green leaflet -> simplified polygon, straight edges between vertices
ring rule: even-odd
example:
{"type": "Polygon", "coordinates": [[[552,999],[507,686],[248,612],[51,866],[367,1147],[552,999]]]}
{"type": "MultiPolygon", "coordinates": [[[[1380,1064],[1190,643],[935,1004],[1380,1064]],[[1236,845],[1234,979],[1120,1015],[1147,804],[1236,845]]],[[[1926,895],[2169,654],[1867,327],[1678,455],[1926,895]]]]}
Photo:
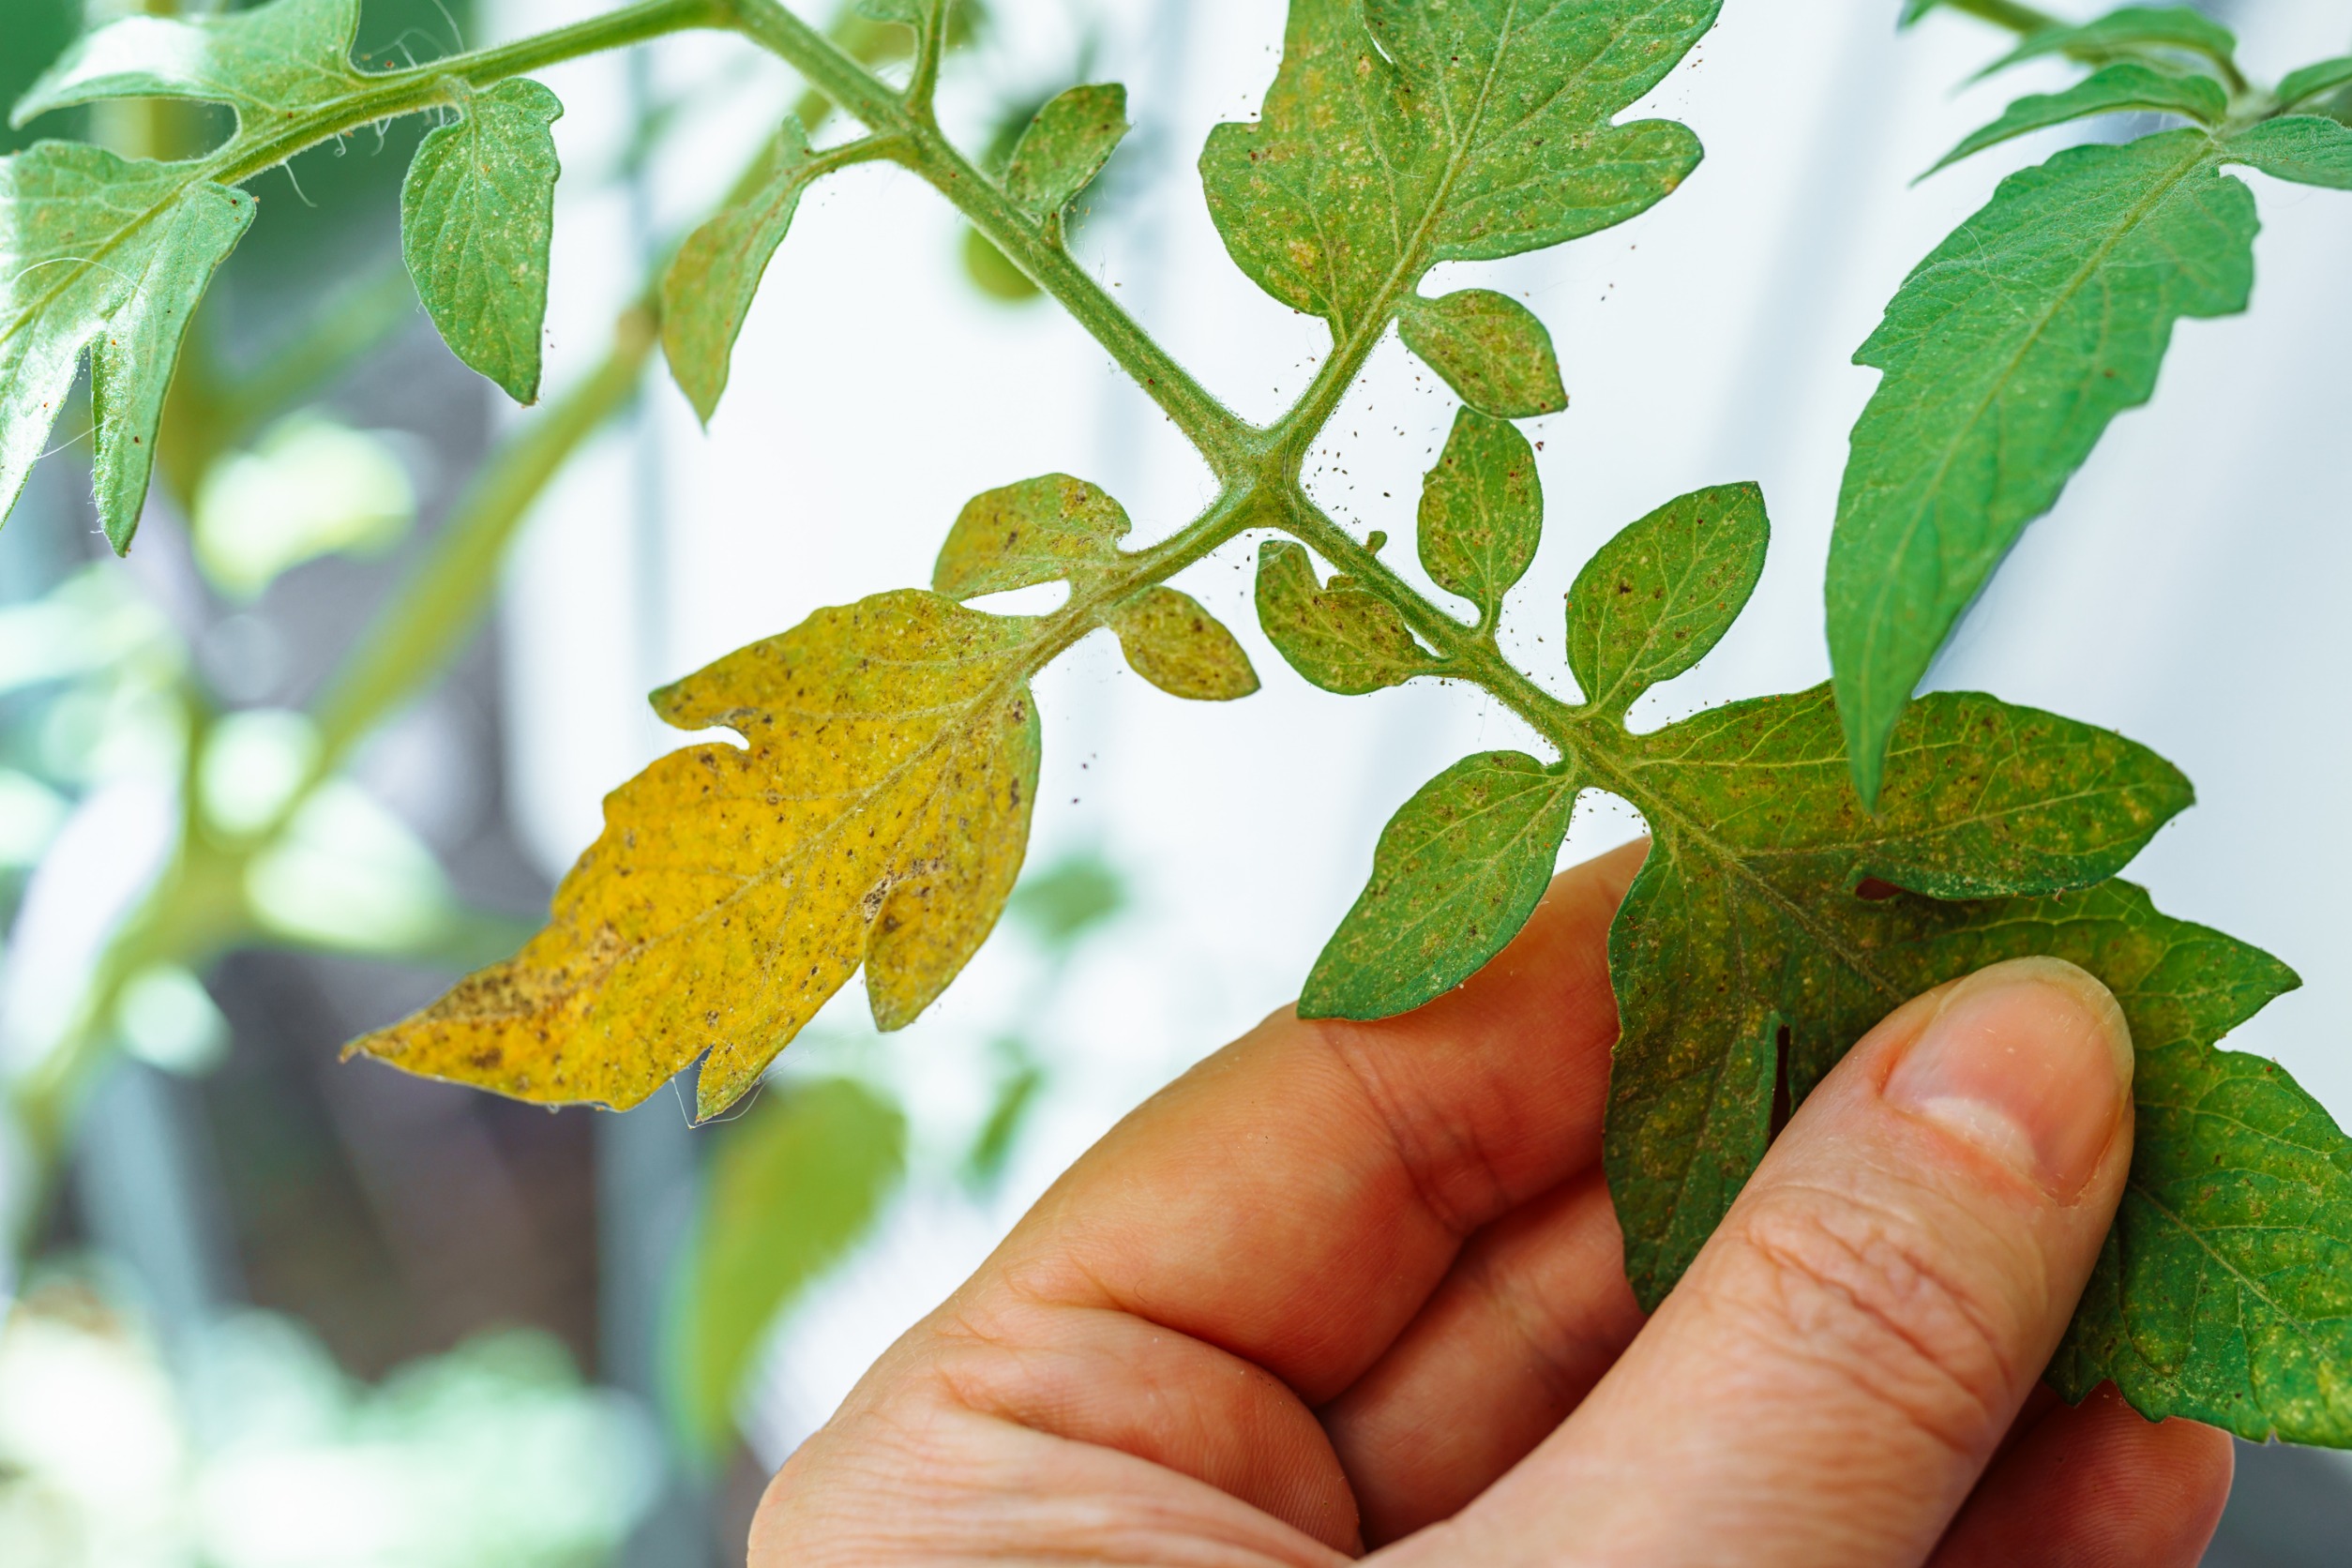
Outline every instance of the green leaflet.
{"type": "Polygon", "coordinates": [[[2223,68],[2234,70],[2235,36],[2226,28],[2189,7],[2123,7],[2084,24],[2044,28],[2027,37],[2017,47],[1979,74],[1987,75],[2027,60],[2058,54],[2093,61],[2137,50],[2170,51],[2200,58],[2223,68]]]}
{"type": "Polygon", "coordinates": [[[869,1089],[846,1079],[828,1079],[775,1092],[726,1129],[715,1157],[666,1343],[672,1419],[701,1455],[722,1455],[732,1440],[734,1407],[775,1319],[864,1235],[904,1172],[906,1128],[902,1113],[869,1089]]]}
{"type": "Polygon", "coordinates": [[[1466,407],[1459,411],[1439,462],[1426,474],[1418,513],[1420,558],[1435,583],[1480,607],[1481,625],[1493,625],[1505,594],[1527,572],[1541,539],[1542,496],[1533,450],[1515,427],[1466,407]]]}
{"type": "Polygon", "coordinates": [[[1375,852],[1372,878],[1313,967],[1297,1003],[1301,1018],[1383,1018],[1422,1005],[1475,972],[1522,927],[1549,882],[1581,780],[1567,763],[1548,767],[1519,752],[1498,751],[1466,757],[1423,786],[1384,828],[1375,852]]]}
{"type": "MultiPolygon", "coordinates": [[[[1063,475],[1049,475],[983,493],[965,505],[933,568],[934,590],[960,600],[1066,580],[1075,592],[1090,591],[1121,563],[1120,542],[1131,529],[1124,508],[1096,486],[1063,475]]],[[[1196,700],[1227,701],[1250,695],[1259,684],[1244,652],[1227,628],[1187,595],[1155,584],[1115,600],[1096,615],[1096,624],[1111,627],[1132,670],[1171,695],[1196,700]]]]}
{"type": "Polygon", "coordinates": [[[1254,694],[1260,685],[1248,657],[1229,630],[1187,594],[1156,584],[1115,606],[1104,619],[1120,640],[1124,657],[1136,672],[1170,695],[1196,701],[1229,701],[1254,694]]]}
{"type": "MultiPolygon", "coordinates": [[[[1743,1052],[1772,1031],[1795,1100],[1801,1100],[1860,1034],[1909,996],[1963,972],[1920,944],[1972,929],[1985,907],[1954,900],[2056,893],[2110,877],[2192,796],[2185,779],[2155,755],[2110,732],[1973,694],[1936,693],[1911,707],[1890,750],[1886,787],[1875,817],[1835,785],[1846,756],[1826,688],[1714,708],[1633,743],[1626,792],[1649,820],[1654,846],[1611,931],[1611,966],[1623,1026],[1613,1074],[1606,1156],[1627,1243],[1628,1273],[1646,1305],[1659,1300],[1712,1229],[1739,1180],[1725,1181],[1726,1149],[1746,1149],[1766,1133],[1771,1098],[1726,1100],[1726,1081],[1749,1082],[1743,1052]],[[1864,897],[1865,883],[1883,883],[1928,897],[1864,897]]],[[[2023,927],[2019,943],[1994,957],[2038,951],[2023,927]]]]}
{"type": "Polygon", "coordinates": [[[1761,492],[1751,483],[1704,489],[1671,501],[1615,535],[1589,561],[1576,579],[1568,598],[1566,658],[1588,701],[1598,712],[1621,716],[1643,690],[1691,668],[1729,630],[1760,576],[1770,537],[1761,492]]]}
{"type": "Polygon", "coordinates": [[[2242,310],[2252,281],[2253,198],[2244,184],[2219,173],[2224,151],[2203,131],[2184,128],[2123,144],[2074,147],[2012,177],[1909,275],[1855,359],[1885,373],[1854,429],[1837,509],[1825,594],[1837,698],[1862,800],[1875,801],[1894,721],[1955,622],[2028,521],[2047,510],[2115,415],[2148,400],[2175,320],[2242,310]]]}
{"type": "Polygon", "coordinates": [[[1236,264],[1278,300],[1328,320],[1337,340],[1383,328],[1393,298],[1438,261],[1500,258],[1590,234],[1632,217],[1672,191],[1697,163],[1701,149],[1688,128],[1669,121],[1611,122],[1664,77],[1712,23],[1720,0],[1460,0],[1441,8],[1408,0],[1292,0],[1279,71],[1256,122],[1216,126],[1199,159],[1212,215],[1236,264]]]}
{"type": "Polygon", "coordinates": [[[1417,642],[1396,609],[1342,574],[1319,587],[1307,551],[1292,540],[1267,540],[1260,548],[1256,581],[1256,598],[1261,628],[1297,671],[1319,687],[1344,695],[1363,694],[1440,671],[1440,662],[1417,642]]]}
{"type": "Polygon", "coordinates": [[[2092,116],[2118,112],[2143,111],[2173,113],[2215,126],[2227,114],[2227,98],[2219,84],[2207,77],[2175,75],[2137,62],[2123,62],[2106,67],[2059,93],[2028,95],[2012,103],[1998,119],[1963,139],[1927,172],[1932,173],[1982,150],[2032,131],[2092,116]]]}
{"type": "Polygon", "coordinates": [[[824,166],[813,163],[799,119],[788,116],[767,151],[764,173],[755,191],[715,215],[687,236],[662,279],[662,341],[672,375],[705,426],[709,423],[729,379],[731,351],[773,254],[784,239],[804,191],[824,166]]]}
{"type": "Polygon", "coordinates": [[[2242,162],[2273,176],[2303,184],[2352,190],[2352,130],[2333,119],[2314,115],[2294,115],[2260,122],[2230,138],[2224,156],[2230,161],[2242,162]]]}
{"type": "Polygon", "coordinates": [[[255,204],[251,196],[195,176],[186,166],[128,161],[97,146],[47,141],[0,161],[0,517],[11,508],[69,390],[83,349],[90,350],[95,425],[94,489],[101,524],[117,552],[129,549],[148,484],[160,410],[181,338],[210,277],[250,223],[255,204]]]}
{"type": "Polygon", "coordinates": [[[1004,188],[1011,200],[1033,217],[1051,220],[1095,177],[1128,130],[1123,85],[1114,83],[1074,86],[1058,95],[1038,111],[1017,143],[1004,175],[1004,188]]]}
{"type": "Polygon", "coordinates": [[[463,98],[454,121],[428,133],[417,148],[401,190],[401,250],[419,296],[439,331],[458,357],[523,404],[536,400],[541,369],[540,335],[546,309],[553,189],[560,169],[550,126],[564,111],[554,94],[535,81],[518,77],[463,98]]]}
{"type": "MultiPolygon", "coordinates": [[[[2329,1116],[2271,1062],[2204,1047],[2297,982],[2284,967],[2219,934],[2165,922],[2162,939],[2103,944],[2147,975],[2127,1003],[2136,1044],[2136,1143],[2130,1179],[2116,1224],[2048,1378],[2071,1400],[2111,1378],[2135,1408],[2152,1418],[2179,1414],[2211,1423],[2246,1438],[2352,1446],[2352,1150],[2329,1116]]],[[[2118,886],[2109,897],[2145,907],[2145,897],[2118,886]]]]}
{"type": "Polygon", "coordinates": [[[1495,291],[1472,288],[1432,299],[1409,292],[1398,303],[1399,330],[1405,344],[1433,369],[1470,407],[1498,417],[1521,418],[1559,412],[1568,405],[1551,340],[1542,323],[1524,306],[1495,291]]]}
{"type": "Polygon", "coordinates": [[[236,111],[241,134],[251,135],[364,87],[366,78],[351,65],[350,53],[358,23],[359,0],[274,0],[252,9],[186,20],[139,15],[124,17],[83,37],[30,87],[12,112],[12,123],[20,126],[51,110],[111,98],[142,97],[188,98],[229,104],[236,111]]]}
{"type": "Polygon", "coordinates": [[[2312,64],[2290,72],[2279,82],[2275,96],[2281,108],[2290,110],[2311,98],[2352,83],[2352,56],[2340,56],[2312,64]]]}

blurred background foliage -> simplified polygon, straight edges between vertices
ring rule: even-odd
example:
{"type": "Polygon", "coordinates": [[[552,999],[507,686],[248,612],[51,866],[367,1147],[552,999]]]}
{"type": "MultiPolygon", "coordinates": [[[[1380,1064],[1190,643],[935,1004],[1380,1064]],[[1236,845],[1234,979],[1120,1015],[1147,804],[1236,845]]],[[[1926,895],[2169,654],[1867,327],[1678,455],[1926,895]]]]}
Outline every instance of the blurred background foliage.
{"type": "MultiPolygon", "coordinates": [[[[554,1114],[334,1060],[339,1043],[428,1000],[460,972],[513,950],[543,913],[550,888],[510,829],[502,779],[499,649],[485,633],[506,549],[535,500],[600,428],[631,413],[655,334],[642,305],[622,314],[602,360],[515,418],[438,343],[398,263],[397,188],[426,121],[415,117],[307,153],[259,181],[260,216],[194,319],[160,437],[158,482],[136,553],[117,563],[89,528],[86,391],[11,521],[0,557],[0,1191],[11,1241],[0,1280],[0,1560],[14,1568],[417,1568],[734,1561],[761,1474],[738,1436],[738,1405],[783,1317],[912,1188],[985,1199],[1001,1178],[1050,1068],[1023,1022],[1125,897],[1107,861],[1081,853],[1032,874],[1013,908],[1031,981],[970,1043],[978,1096],[959,1112],[910,1120],[907,1061],[866,1030],[814,1037],[750,1110],[689,1145],[690,1215],[614,1200],[615,1148],[586,1109],[554,1114]]],[[[42,135],[95,139],[132,156],[186,157],[222,134],[220,111],[180,104],[108,105],[0,133],[10,151],[42,135]]],[[[430,60],[475,36],[467,0],[366,0],[356,54],[363,66],[430,60]]],[[[11,100],[84,25],[80,0],[0,0],[0,101],[11,100]]],[[[646,100],[617,167],[566,178],[640,179],[680,105],[646,100]]],[[[868,61],[892,60],[905,34],[843,11],[836,35],[868,61]]],[[[982,298],[1023,297],[987,255],[960,264],[982,298]]],[[[1009,146],[1042,91],[996,114],[1009,146]]],[[[977,38],[986,17],[967,5],[958,41],[977,38]]]]}

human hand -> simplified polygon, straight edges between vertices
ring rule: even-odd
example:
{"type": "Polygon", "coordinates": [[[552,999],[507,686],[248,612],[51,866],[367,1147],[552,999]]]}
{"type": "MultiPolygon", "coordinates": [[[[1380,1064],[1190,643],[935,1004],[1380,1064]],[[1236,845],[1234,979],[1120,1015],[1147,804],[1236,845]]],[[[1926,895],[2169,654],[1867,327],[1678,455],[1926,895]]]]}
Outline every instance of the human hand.
{"type": "Polygon", "coordinates": [[[1560,875],[1521,936],[1468,985],[1407,1017],[1371,1024],[1272,1018],[1139,1107],[1053,1186],[971,1281],[896,1345],[774,1480],[752,1530],[751,1568],[1056,1562],[1182,1568],[1327,1568],[1364,1550],[1399,1568],[1443,1564],[2059,1565],[2147,1568],[2196,1562],[2226,1495],[2232,1455],[2223,1434],[2184,1421],[2147,1424],[2106,1390],[2071,1410],[2037,1384],[2108,1230],[2130,1156],[2129,1040],[2113,999],[2086,973],[2050,959],[2004,964],[1910,1002],[1872,1031],[1802,1106],[1677,1289],[1646,1324],[1631,1298],[1599,1153],[1614,1012],[1605,933],[1643,852],[1631,846],[1560,875]]]}

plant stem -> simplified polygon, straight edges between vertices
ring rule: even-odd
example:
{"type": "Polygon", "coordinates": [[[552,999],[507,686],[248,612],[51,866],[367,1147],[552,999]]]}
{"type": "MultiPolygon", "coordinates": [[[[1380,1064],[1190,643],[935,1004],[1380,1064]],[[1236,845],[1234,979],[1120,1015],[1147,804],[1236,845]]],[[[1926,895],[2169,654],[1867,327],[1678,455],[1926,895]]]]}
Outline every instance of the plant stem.
{"type": "Polygon", "coordinates": [[[612,344],[600,363],[505,443],[473,479],[432,544],[430,553],[356,643],[354,653],[327,686],[314,710],[321,743],[312,779],[331,776],[379,721],[430,686],[462,644],[497,590],[497,565],[546,484],[593,433],[631,400],[658,334],[651,301],[642,299],[617,321],[612,344]]]}
{"type": "Polygon", "coordinates": [[[195,169],[200,176],[233,186],[278,165],[307,148],[364,126],[449,102],[451,79],[479,87],[551,65],[684,30],[727,25],[725,0],[642,0],[640,4],[509,43],[435,61],[427,66],[365,75],[364,85],[249,139],[244,131],[195,169]]]}
{"type": "Polygon", "coordinates": [[[1048,238],[1041,224],[1018,208],[896,92],[776,0],[727,0],[738,29],[793,67],[809,83],[873,131],[901,139],[895,158],[934,186],[993,244],[1073,315],[1190,440],[1220,479],[1229,482],[1258,467],[1269,447],[1264,434],[1221,404],[1153,339],[1063,248],[1048,238]]]}

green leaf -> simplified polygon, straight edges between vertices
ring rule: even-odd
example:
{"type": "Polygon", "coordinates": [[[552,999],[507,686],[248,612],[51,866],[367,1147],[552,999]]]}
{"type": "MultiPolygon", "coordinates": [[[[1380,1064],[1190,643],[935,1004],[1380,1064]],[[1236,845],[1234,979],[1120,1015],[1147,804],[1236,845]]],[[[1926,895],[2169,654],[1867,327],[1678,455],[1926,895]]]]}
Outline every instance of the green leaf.
{"type": "Polygon", "coordinates": [[[728,1108],[861,964],[877,1027],[902,1028],[938,996],[985,939],[1003,908],[1023,858],[1038,777],[1040,729],[1026,680],[1043,621],[983,614],[927,592],[900,591],[819,611],[792,630],[741,649],[654,696],[657,713],[679,730],[733,729],[746,745],[703,744],[669,753],[607,798],[605,831],[558,887],[550,925],[512,959],[469,977],[430,1008],[354,1046],[408,1070],[544,1102],[636,1105],[704,1053],[696,1106],[705,1118],[728,1108]]]}
{"type": "Polygon", "coordinates": [[[1425,785],[1394,817],[1380,835],[1370,881],[1317,960],[1297,1004],[1301,1018],[1378,1018],[1410,1010],[1439,996],[1478,971],[1522,927],[1549,882],[1581,780],[1566,763],[1548,767],[1521,753],[1498,750],[1463,759],[1425,785]]]}
{"type": "Polygon", "coordinates": [[[188,166],[128,161],[96,146],[46,141],[0,161],[0,517],[11,508],[71,387],[83,350],[90,352],[95,433],[94,487],[100,522],[117,552],[128,550],[148,486],[160,412],[181,339],[213,272],[252,221],[254,198],[193,174],[188,166]]]}
{"type": "Polygon", "coordinates": [[[1897,716],[1954,624],[2027,524],[2048,509],[2116,414],[2148,400],[2175,321],[2240,311],[2251,289],[2254,207],[2245,185],[2218,172],[2223,150],[2201,130],[2181,129],[2120,144],[2076,147],[2011,177],[1907,278],[1855,360],[1885,373],[1854,430],[1833,531],[1825,598],[1838,699],[1862,800],[1877,798],[1884,746],[1897,716]]]}
{"type": "Polygon", "coordinates": [[[1612,0],[1530,8],[1510,0],[1461,0],[1442,8],[1406,0],[1291,0],[1280,69],[1256,122],[1216,126],[1199,160],[1212,215],[1234,261],[1280,301],[1326,319],[1340,341],[1383,330],[1395,300],[1437,261],[1493,259],[1562,242],[1624,221],[1671,192],[1697,163],[1701,149],[1687,127],[1659,119],[1617,126],[1613,118],[1659,83],[1713,22],[1720,0],[1612,0]]]}
{"type": "Polygon", "coordinates": [[[2352,83],[2352,55],[2330,58],[2290,71],[2279,83],[2275,93],[2276,101],[2282,109],[2290,110],[2309,99],[2352,83]]]}
{"type": "Polygon", "coordinates": [[[2155,755],[2110,732],[1972,694],[1936,693],[1914,704],[1895,736],[1877,815],[1867,815],[1837,783],[1846,757],[1827,688],[1714,708],[1638,741],[1629,766],[1654,844],[1611,932],[1611,967],[1623,1027],[1612,1077],[1606,1158],[1627,1243],[1628,1274],[1646,1306],[1661,1298],[1713,1228],[1741,1178],[1727,1151],[1761,1151],[1771,1095],[1753,1096],[1756,1043],[1772,1038],[1798,1102],[1867,1028],[1908,997],[1992,958],[2044,950],[2030,924],[2016,926],[2014,943],[1960,961],[1954,944],[2013,916],[2001,896],[2057,894],[2110,877],[2191,797],[2185,779],[2155,755]],[[1929,897],[1868,897],[1889,888],[1929,897]]]}
{"type": "Polygon", "coordinates": [[[2221,935],[2173,923],[2169,944],[2135,957],[2148,975],[2127,1004],[2136,1047],[2134,1159],[2118,1219],[2048,1377],[2060,1395],[2077,1401],[2107,1379],[2151,1420],[2177,1414],[2209,1423],[2249,1439],[2352,1446],[2352,1391],[2343,1370],[2352,1360],[2352,1148],[2332,1120],[2273,1063],[2206,1046],[2297,981],[2281,964],[2221,935]]]}
{"type": "Polygon", "coordinates": [[[823,166],[812,163],[805,133],[797,117],[787,117],[765,155],[763,173],[756,189],[714,216],[687,236],[662,279],[662,340],[672,375],[706,426],[729,380],[731,351],[770,260],[785,237],[803,193],[823,166]]]}
{"type": "Polygon", "coordinates": [[[1260,547],[1256,582],[1256,597],[1261,628],[1297,671],[1319,687],[1344,695],[1357,695],[1396,685],[1417,674],[1436,673],[1440,662],[1418,643],[1396,610],[1344,575],[1334,576],[1327,585],[1319,586],[1306,550],[1289,540],[1269,540],[1260,547]]]}
{"type": "Polygon", "coordinates": [[[274,0],[250,9],[185,20],[145,15],[125,16],[81,38],[19,100],[10,118],[18,126],[57,108],[117,98],[155,97],[194,98],[231,105],[236,112],[241,133],[251,134],[366,87],[366,77],[350,63],[358,20],[358,0],[274,0]]]}
{"type": "Polygon", "coordinates": [[[1935,9],[1943,0],[1902,0],[1902,9],[1898,19],[1898,28],[1907,29],[1935,9]]]}
{"type": "Polygon", "coordinates": [[[2234,70],[2235,36],[2227,29],[2191,8],[2176,7],[2123,7],[2083,24],[2045,28],[2031,34],[1981,74],[1987,75],[2028,60],[2058,54],[2093,61],[2137,50],[2171,51],[2199,57],[2225,69],[2234,70]]]}
{"type": "Polygon", "coordinates": [[[1566,647],[1569,665],[1589,702],[1601,712],[1621,716],[1649,686],[1688,671],[1720,640],[1739,615],[1760,576],[1770,537],[1761,493],[1752,483],[1707,488],[1671,501],[1615,535],[1584,565],[1569,595],[1566,647]]]}
{"type": "Polygon", "coordinates": [[[518,77],[466,97],[454,120],[427,134],[417,148],[401,190],[401,250],[421,301],[446,342],[462,362],[492,381],[520,404],[536,400],[541,370],[541,332],[546,309],[553,190],[560,168],[550,126],[564,111],[554,94],[532,80],[518,77]]]}
{"type": "Polygon", "coordinates": [[[707,1457],[722,1455],[732,1441],[734,1409],[772,1323],[866,1234],[905,1170],[906,1125],[899,1109],[855,1081],[829,1078],[776,1092],[727,1128],[714,1157],[669,1341],[670,1380],[675,1422],[697,1452],[707,1457]]]}
{"type": "Polygon", "coordinates": [[[2058,93],[2028,95],[2013,102],[1997,120],[1966,137],[1926,172],[1934,173],[1986,148],[2038,129],[2105,113],[2134,111],[2177,113],[2210,126],[2219,124],[2227,113],[2227,99],[2221,86],[2207,77],[2173,75],[2134,61],[2106,66],[2088,78],[2058,93]]]}
{"type": "Polygon", "coordinates": [[[2305,184],[2340,189],[2352,189],[2352,130],[2333,119],[2315,115],[2292,115],[2261,122],[2230,138],[2224,155],[2229,161],[2241,162],[2276,177],[2305,184]]]}
{"type": "Polygon", "coordinates": [[[1202,701],[1232,701],[1257,692],[1259,682],[1245,654],[1230,631],[1186,594],[1155,584],[1117,605],[1105,619],[1119,638],[1128,665],[1138,674],[1161,689],[1180,698],[1202,701]]]}
{"type": "Polygon", "coordinates": [[[1405,294],[1398,306],[1399,333],[1407,346],[1433,369],[1464,400],[1483,413],[1505,418],[1530,417],[1562,411],[1568,404],[1549,335],[1539,319],[1524,306],[1495,291],[1476,289],[1456,292],[1433,300],[1417,294],[1405,294]]]}
{"type": "Polygon", "coordinates": [[[985,492],[967,503],[951,530],[933,568],[933,589],[953,598],[965,599],[1095,574],[1114,565],[1131,522],[1118,502],[1092,483],[1056,473],[985,492]]]}
{"type": "Polygon", "coordinates": [[[1425,475],[1418,514],[1420,559],[1435,583],[1480,607],[1482,625],[1493,625],[1505,594],[1527,572],[1541,539],[1542,490],[1531,446],[1515,427],[1466,407],[1458,413],[1439,462],[1425,475]]]}
{"type": "Polygon", "coordinates": [[[1074,86],[1053,98],[1032,119],[1014,150],[1003,179],[1007,196],[1032,217],[1044,219],[1055,217],[1094,178],[1130,128],[1125,118],[1124,86],[1111,83],[1074,86]]]}

